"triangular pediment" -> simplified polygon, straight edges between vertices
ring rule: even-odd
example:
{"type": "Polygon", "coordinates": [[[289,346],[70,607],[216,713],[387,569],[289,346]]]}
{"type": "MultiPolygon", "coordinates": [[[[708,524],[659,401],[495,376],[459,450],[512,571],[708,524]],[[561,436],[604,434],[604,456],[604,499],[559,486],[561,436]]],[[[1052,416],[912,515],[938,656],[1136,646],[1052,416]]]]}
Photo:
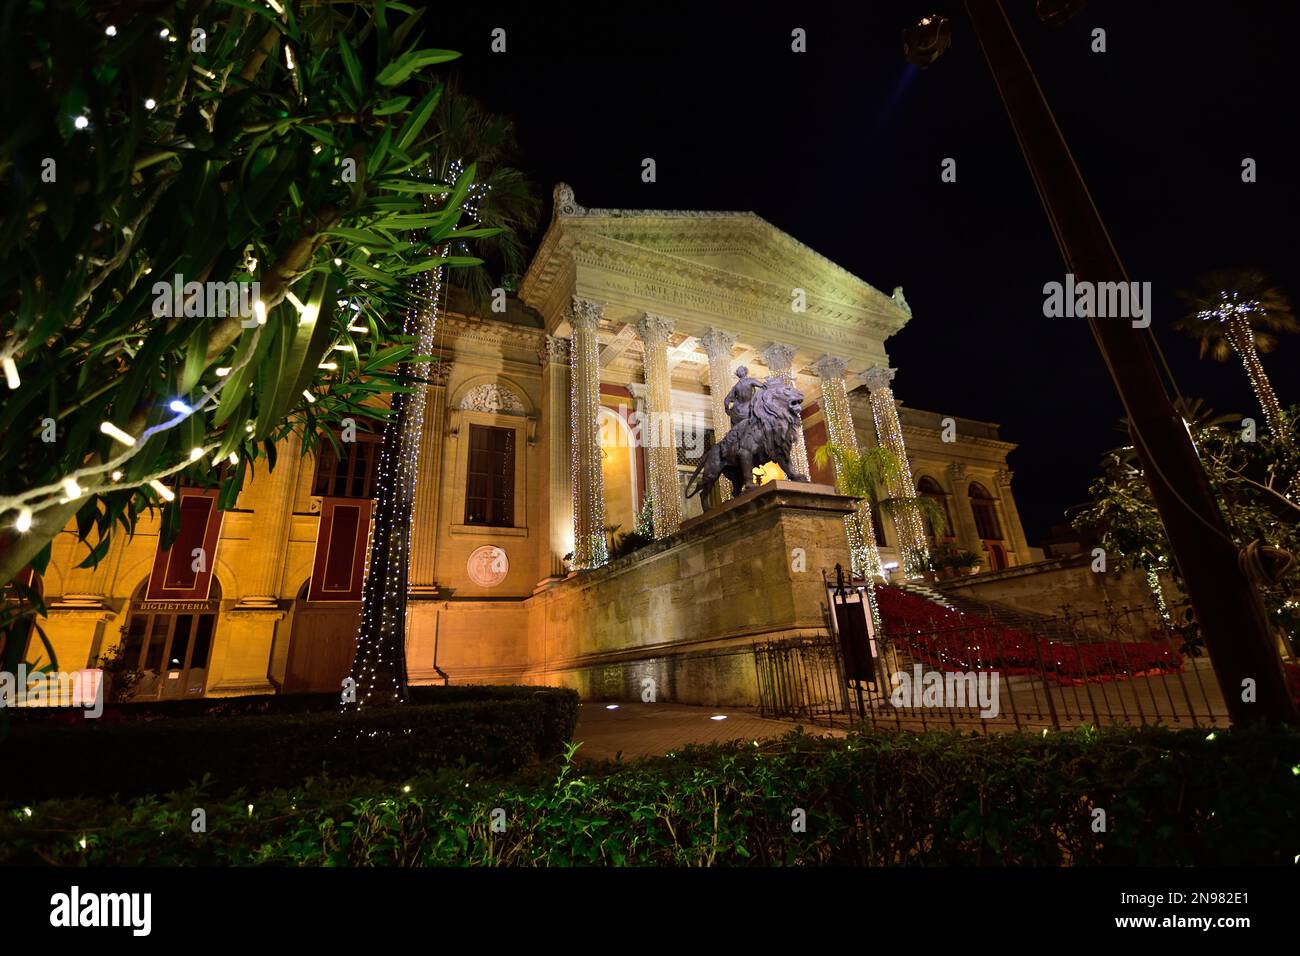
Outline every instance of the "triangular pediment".
{"type": "Polygon", "coordinates": [[[564,320],[570,297],[576,294],[607,305],[606,318],[624,323],[640,312],[663,311],[694,325],[724,317],[736,327],[746,325],[752,335],[857,353],[881,356],[883,341],[907,323],[911,313],[899,292],[888,295],[752,212],[584,208],[576,203],[570,188],[562,184],[556,189],[554,216],[520,288],[521,298],[547,317],[548,327],[558,327],[564,320]]]}
{"type": "Polygon", "coordinates": [[[592,210],[571,223],[586,235],[599,235],[622,244],[752,280],[769,283],[784,289],[802,288],[815,295],[866,309],[892,303],[884,293],[753,213],[677,213],[667,211],[592,210]]]}

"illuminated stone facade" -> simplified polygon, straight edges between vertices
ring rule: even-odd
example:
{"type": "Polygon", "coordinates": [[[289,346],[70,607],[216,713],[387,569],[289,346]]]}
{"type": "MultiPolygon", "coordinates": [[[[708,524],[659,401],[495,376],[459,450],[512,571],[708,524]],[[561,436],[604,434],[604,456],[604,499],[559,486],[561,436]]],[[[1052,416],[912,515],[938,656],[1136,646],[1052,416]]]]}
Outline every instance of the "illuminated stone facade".
{"type": "MultiPolygon", "coordinates": [[[[757,378],[783,373],[806,395],[800,453],[814,483],[834,485],[834,474],[810,461],[832,433],[849,428],[862,448],[878,443],[875,423],[893,411],[900,430],[888,443],[906,453],[915,490],[941,495],[952,521],[924,544],[951,541],[994,569],[1033,561],[1010,490],[1006,444],[992,425],[915,410],[868,390],[864,376],[890,368],[884,342],[912,318],[900,289],[887,296],[753,214],[585,209],[560,185],[553,220],[518,291],[501,314],[452,302],[438,323],[412,534],[408,664],[413,681],[567,683],[592,696],[632,693],[639,673],[673,686],[670,699],[744,703],[749,679],[742,659],[755,639],[819,633],[820,571],[851,563],[845,520],[878,550],[869,566],[900,574],[901,545],[919,546],[865,503],[787,483],[732,502],[717,492],[717,516],[699,522],[700,503],[680,493],[700,454],[728,430],[721,400],[741,365],[757,378]],[[649,495],[656,539],[640,553],[617,557],[620,536],[632,530],[649,495]],[[792,570],[792,550],[802,549],[808,568],[792,570]]],[[[347,670],[359,606],[349,589],[349,542],[364,541],[370,445],[342,460],[303,454],[295,439],[280,448],[277,468],[252,474],[233,511],[222,514],[208,593],[191,603],[144,600],[144,588],[157,562],[157,523],[145,518],[133,540],[116,542],[97,569],[76,569],[84,551],[69,531],[59,537],[43,585],[51,610],[43,624],[65,669],[87,666],[123,640],[161,670],[152,691],[164,697],[334,690],[347,670]],[[210,616],[203,655],[195,651],[201,614],[210,616]]],[[[904,397],[924,373],[903,368],[895,384],[904,397]]]]}

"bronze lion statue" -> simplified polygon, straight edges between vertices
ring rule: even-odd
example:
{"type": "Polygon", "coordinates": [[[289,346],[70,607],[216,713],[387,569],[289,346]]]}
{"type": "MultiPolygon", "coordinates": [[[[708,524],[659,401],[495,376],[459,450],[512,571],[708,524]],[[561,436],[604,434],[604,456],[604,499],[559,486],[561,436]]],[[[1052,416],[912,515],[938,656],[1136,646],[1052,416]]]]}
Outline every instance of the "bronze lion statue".
{"type": "Polygon", "coordinates": [[[790,450],[796,439],[796,429],[801,427],[802,394],[779,376],[770,376],[758,390],[750,406],[749,415],[732,426],[723,439],[708,450],[686,484],[686,498],[700,493],[702,502],[707,502],[709,493],[721,476],[730,480],[734,497],[754,486],[753,469],[769,462],[775,462],[791,481],[809,482],[810,477],[793,472],[789,460],[790,450]]]}

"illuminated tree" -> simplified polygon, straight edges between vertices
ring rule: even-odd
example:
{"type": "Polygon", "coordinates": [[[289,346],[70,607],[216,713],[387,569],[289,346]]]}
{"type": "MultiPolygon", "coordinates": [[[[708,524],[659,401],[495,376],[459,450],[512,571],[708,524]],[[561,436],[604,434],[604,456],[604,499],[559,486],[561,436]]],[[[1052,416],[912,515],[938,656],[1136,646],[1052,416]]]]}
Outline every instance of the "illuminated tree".
{"type": "Polygon", "coordinates": [[[297,429],[309,450],[328,426],[347,416],[385,415],[373,398],[394,388],[393,366],[413,351],[399,321],[411,302],[406,277],[437,266],[427,251],[467,237],[455,229],[461,190],[422,179],[436,134],[430,123],[442,90],[427,73],[458,54],[420,46],[420,11],[376,2],[189,0],[138,7],[49,0],[7,4],[0,46],[6,136],[0,142],[0,176],[7,185],[0,221],[0,360],[6,382],[0,394],[0,582],[11,581],[27,564],[43,571],[52,539],[72,518],[92,564],[106,553],[114,527],[131,534],[142,512],[162,505],[164,537],[177,523],[170,478],[220,487],[221,507],[231,507],[255,458],[274,464],[274,442],[297,429]],[[257,294],[251,313],[189,294],[190,282],[257,294]],[[183,295],[179,310],[154,288],[179,276],[183,295]]]}
{"type": "MultiPolygon", "coordinates": [[[[1295,555],[1300,554],[1300,504],[1289,493],[1300,473],[1300,444],[1281,438],[1293,428],[1300,406],[1280,410],[1279,429],[1253,438],[1239,426],[1241,416],[1215,415],[1195,400],[1179,408],[1191,430],[1199,454],[1228,521],[1235,545],[1241,550],[1255,544],[1295,555]]],[[[1103,473],[1089,488],[1091,500],[1075,512],[1073,527],[1096,538],[1107,553],[1108,567],[1118,570],[1135,569],[1150,576],[1167,571],[1181,587],[1181,577],[1134,448],[1129,445],[1107,452],[1102,461],[1103,473]]],[[[1300,581],[1294,571],[1278,579],[1252,572],[1272,622],[1284,634],[1294,634],[1300,627],[1300,581]]],[[[1194,627],[1189,607],[1180,625],[1194,627]]]]}
{"type": "MultiPolygon", "coordinates": [[[[379,476],[356,650],[351,675],[355,682],[354,707],[389,705],[407,700],[406,631],[411,532],[420,462],[429,364],[416,356],[402,365],[380,451],[379,476]]],[[[456,184],[450,202],[476,225],[460,233],[491,259],[492,265],[507,274],[521,268],[524,256],[519,236],[533,230],[541,205],[520,173],[508,165],[515,151],[514,131],[508,120],[484,111],[478,103],[453,86],[440,102],[432,122],[436,137],[427,172],[432,180],[456,184]]],[[[459,257],[464,238],[428,248],[429,262],[466,266],[449,272],[440,266],[415,277],[414,306],[407,314],[406,333],[415,339],[420,356],[432,351],[436,323],[448,283],[464,286],[472,299],[484,302],[500,284],[479,260],[459,257]]]]}
{"type": "Polygon", "coordinates": [[[1269,430],[1281,435],[1280,405],[1258,355],[1272,351],[1278,343],[1278,333],[1300,333],[1300,329],[1286,294],[1271,283],[1265,274],[1255,269],[1215,271],[1202,276],[1195,291],[1179,293],[1189,311],[1172,326],[1199,341],[1201,358],[1208,353],[1217,361],[1224,361],[1234,352],[1240,358],[1263,411],[1269,430]]]}

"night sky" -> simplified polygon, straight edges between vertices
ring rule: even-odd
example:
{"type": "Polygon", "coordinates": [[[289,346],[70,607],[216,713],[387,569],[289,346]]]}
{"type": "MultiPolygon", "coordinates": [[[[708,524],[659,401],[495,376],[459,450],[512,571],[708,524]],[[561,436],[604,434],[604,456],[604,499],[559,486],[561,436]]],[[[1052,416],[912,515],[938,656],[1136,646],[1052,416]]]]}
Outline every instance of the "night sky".
{"type": "MultiPolygon", "coordinates": [[[[1067,507],[1083,501],[1101,452],[1125,441],[1116,427],[1122,409],[1083,319],[1044,319],[1042,284],[1064,279],[1063,264],[987,67],[959,3],[896,2],[861,11],[790,4],[783,13],[638,4],[624,12],[569,11],[547,3],[512,12],[508,3],[427,15],[426,44],[457,49],[464,89],[517,122],[524,168],[547,201],[556,180],[572,184],[578,203],[594,207],[752,210],[886,293],[901,284],[913,311],[912,323],[887,343],[898,397],[908,405],[1002,424],[1002,437],[1021,446],[1011,457],[1015,492],[1030,541],[1036,544],[1067,507]],[[903,25],[937,9],[953,19],[953,47],[923,72],[904,63],[899,37],[903,25]],[[957,183],[940,182],[940,162],[947,156],[957,160],[957,183]],[[507,53],[488,51],[493,27],[507,29],[507,53]],[[789,52],[793,27],[807,30],[808,53],[789,52]],[[642,158],[657,160],[657,183],[640,181],[642,158]]],[[[1293,298],[1300,297],[1300,250],[1295,231],[1300,169],[1291,145],[1299,71],[1293,49],[1296,23],[1280,4],[1095,3],[1063,28],[1039,22],[1031,0],[1004,2],[1132,279],[1154,283],[1153,325],[1184,395],[1203,398],[1216,411],[1260,416],[1239,362],[1199,361],[1196,344],[1166,329],[1180,312],[1174,293],[1211,268],[1262,265],[1293,298]],[[1258,183],[1241,183],[1241,160],[1249,155],[1258,162],[1258,183]],[[1092,28],[1106,28],[1107,53],[1090,52],[1092,28]]],[[[1263,360],[1283,404],[1300,400],[1299,336],[1263,360]]]]}

